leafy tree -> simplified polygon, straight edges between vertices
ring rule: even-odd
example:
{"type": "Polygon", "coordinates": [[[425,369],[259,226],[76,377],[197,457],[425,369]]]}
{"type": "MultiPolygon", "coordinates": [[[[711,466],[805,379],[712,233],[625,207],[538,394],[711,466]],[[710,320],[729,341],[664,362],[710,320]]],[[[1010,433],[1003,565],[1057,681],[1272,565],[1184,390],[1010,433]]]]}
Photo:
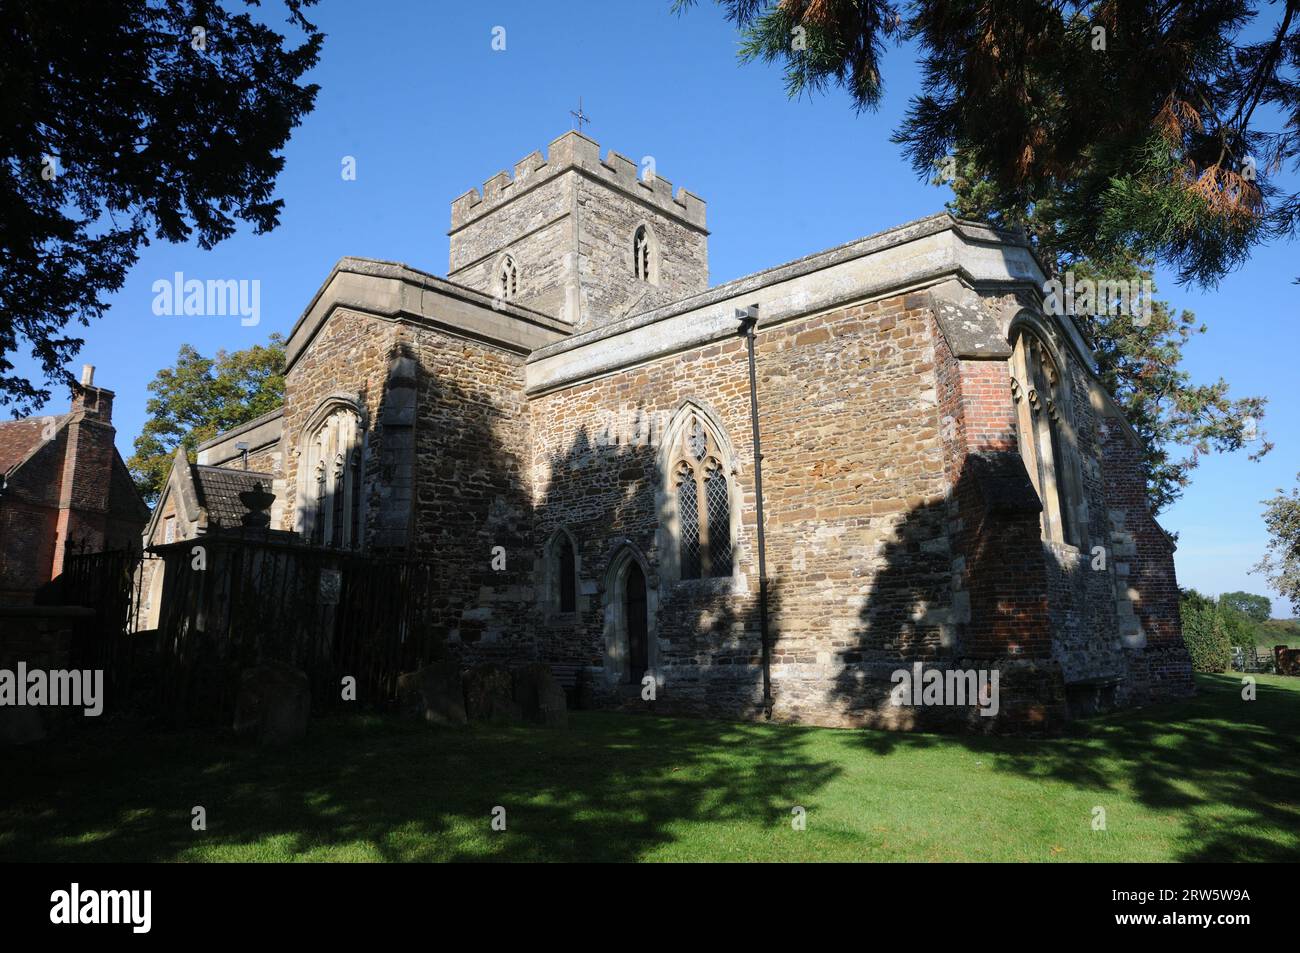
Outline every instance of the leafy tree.
{"type": "Polygon", "coordinates": [[[1245,648],[1253,648],[1257,643],[1256,634],[1256,623],[1249,617],[1227,604],[1221,598],[1217,604],[1217,621],[1230,645],[1245,648]]]}
{"type": "Polygon", "coordinates": [[[1183,590],[1180,602],[1180,611],[1184,641],[1191,657],[1192,666],[1195,671],[1216,673],[1225,671],[1231,663],[1231,642],[1228,627],[1214,600],[1194,590],[1183,590]]]}
{"type": "Polygon", "coordinates": [[[1029,210],[998,205],[999,192],[965,152],[948,165],[952,176],[936,175],[935,184],[948,183],[955,194],[948,208],[960,217],[982,220],[1002,229],[1021,230],[1031,238],[1047,270],[1055,276],[1071,273],[1076,282],[1104,280],[1151,290],[1138,308],[1104,307],[1074,314],[1075,324],[1094,349],[1099,377],[1141,439],[1148,499],[1153,513],[1159,513],[1182,494],[1202,456],[1210,452],[1230,452],[1254,445],[1250,459],[1257,460],[1272,448],[1260,429],[1267,398],[1230,396],[1228,383],[1221,378],[1209,384],[1196,384],[1182,367],[1183,345],[1206,330],[1188,310],[1176,312],[1168,303],[1155,297],[1156,287],[1150,263],[1133,254],[1115,255],[1104,266],[1063,246],[1054,202],[1041,202],[1029,210]]]}
{"type": "Polygon", "coordinates": [[[288,22],[305,36],[299,46],[222,0],[0,0],[0,261],[0,405],[12,405],[15,414],[30,413],[50,398],[50,390],[14,373],[13,353],[26,347],[42,367],[46,384],[73,381],[63,369],[83,343],[69,333],[69,322],[87,325],[107,310],[106,296],[120,288],[141,247],[153,238],[178,243],[194,237],[205,250],[232,234],[241,220],[261,234],[276,227],[283,202],[272,195],[284,159],[276,154],[314,103],[318,87],[298,82],[317,61],[323,36],[302,12],[316,0],[285,0],[288,22]]]}
{"type": "Polygon", "coordinates": [[[1267,622],[1272,616],[1272,602],[1267,596],[1239,591],[1222,594],[1219,603],[1259,623],[1267,622]]]}
{"type": "Polygon", "coordinates": [[[284,394],[285,341],[279,334],[272,334],[268,343],[233,352],[218,351],[215,358],[205,357],[190,345],[182,345],[175,366],[160,370],[148,387],[151,395],[146,407],[150,416],[134,443],[135,452],[127,463],[141,493],[152,505],[161,491],[177,447],[184,447],[192,462],[195,449],[203,441],[282,406],[284,394]]]}
{"type": "MultiPolygon", "coordinates": [[[[1300,0],[1265,5],[1261,0],[1182,0],[1178,2],[1081,0],[924,0],[906,5],[875,0],[716,0],[742,31],[741,59],[781,63],[791,97],[837,85],[846,88],[858,110],[877,108],[883,88],[880,62],[889,45],[912,39],[919,49],[923,87],[895,135],[921,176],[961,146],[991,184],[1001,206],[1027,208],[1050,202],[1064,244],[1097,263],[1132,254],[1174,266],[1183,281],[1211,283],[1247,258],[1253,244],[1272,235],[1294,236],[1300,224],[1300,193],[1284,194],[1271,181],[1286,167],[1300,164],[1300,0]],[[1242,30],[1266,11],[1271,22],[1261,42],[1236,43],[1242,30]],[[1262,124],[1273,109],[1282,113],[1282,131],[1266,131],[1262,124]]],[[[696,0],[673,0],[679,13],[696,0]]]]}
{"type": "Polygon", "coordinates": [[[1267,554],[1253,570],[1265,575],[1274,589],[1291,602],[1293,610],[1300,615],[1300,487],[1296,487],[1289,495],[1279,488],[1275,497],[1265,501],[1264,521],[1270,537],[1267,554]]]}
{"type": "Polygon", "coordinates": [[[1199,609],[1212,608],[1215,604],[1215,600],[1213,597],[1204,595],[1197,590],[1190,588],[1184,589],[1180,587],[1180,605],[1188,606],[1199,609]]]}
{"type": "MultiPolygon", "coordinates": [[[[1300,47],[1290,2],[1278,27],[1280,47],[1232,47],[1231,38],[1249,18],[1253,5],[1227,3],[1137,4],[926,2],[912,4],[906,23],[896,4],[848,0],[718,0],[745,34],[740,56],[784,63],[791,96],[843,85],[861,110],[877,107],[883,89],[879,63],[888,44],[909,36],[919,42],[924,88],[895,137],[924,175],[939,167],[955,193],[951,211],[1001,227],[1023,229],[1053,277],[1071,271],[1077,280],[1150,281],[1158,257],[1175,264],[1185,278],[1209,282],[1241,259],[1262,233],[1295,227],[1297,198],[1271,205],[1265,173],[1300,152],[1300,126],[1291,137],[1267,137],[1249,128],[1256,105],[1283,102],[1299,88],[1287,77],[1300,63],[1300,47]],[[1272,164],[1254,161],[1268,149],[1275,151],[1272,164]]],[[[1183,346],[1206,329],[1193,316],[1153,297],[1144,313],[1076,314],[1075,322],[1096,353],[1100,377],[1142,440],[1150,508],[1158,514],[1182,494],[1202,456],[1252,446],[1255,460],[1272,449],[1259,430],[1266,399],[1230,396],[1228,382],[1196,383],[1182,367],[1183,346]]],[[[678,11],[694,0],[676,0],[678,11]]]]}

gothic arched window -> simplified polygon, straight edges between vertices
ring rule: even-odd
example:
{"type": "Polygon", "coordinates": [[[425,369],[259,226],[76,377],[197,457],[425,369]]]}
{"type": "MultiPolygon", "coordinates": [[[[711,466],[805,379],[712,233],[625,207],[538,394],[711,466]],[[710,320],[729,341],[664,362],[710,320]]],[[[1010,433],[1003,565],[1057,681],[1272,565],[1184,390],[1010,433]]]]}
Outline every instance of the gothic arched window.
{"type": "Polygon", "coordinates": [[[506,254],[500,261],[498,272],[498,284],[499,296],[503,299],[511,299],[516,296],[518,289],[518,269],[512,256],[506,254]]]}
{"type": "Polygon", "coordinates": [[[559,611],[564,613],[575,612],[577,605],[577,586],[575,556],[573,543],[567,534],[561,533],[555,548],[555,558],[557,562],[555,577],[558,589],[555,598],[559,611]]]}
{"type": "Polygon", "coordinates": [[[681,431],[672,456],[672,486],[676,499],[680,579],[691,579],[730,576],[733,568],[733,548],[731,530],[731,496],[727,472],[722,462],[723,454],[715,438],[698,414],[693,413],[681,431]]]}
{"type": "Polygon", "coordinates": [[[634,273],[637,279],[653,283],[656,279],[656,261],[653,237],[646,225],[641,225],[636,229],[633,242],[633,251],[634,273]]]}
{"type": "Polygon", "coordinates": [[[1042,340],[1030,330],[1022,330],[1015,341],[1012,359],[1012,392],[1016,405],[1016,421],[1019,450],[1042,505],[1042,527],[1044,539],[1074,544],[1076,539],[1069,494],[1070,480],[1064,453],[1063,414],[1067,413],[1062,394],[1063,388],[1058,369],[1042,340]]]}
{"type": "Polygon", "coordinates": [[[318,459],[314,468],[313,523],[311,529],[311,541],[316,544],[323,544],[325,531],[326,520],[325,507],[328,500],[328,490],[325,463],[323,459],[318,459]]]}
{"type": "Polygon", "coordinates": [[[309,476],[303,488],[308,497],[302,506],[304,535],[315,544],[343,548],[358,548],[361,541],[361,447],[362,433],[357,412],[345,407],[337,407],[317,424],[307,438],[304,465],[309,476]]]}

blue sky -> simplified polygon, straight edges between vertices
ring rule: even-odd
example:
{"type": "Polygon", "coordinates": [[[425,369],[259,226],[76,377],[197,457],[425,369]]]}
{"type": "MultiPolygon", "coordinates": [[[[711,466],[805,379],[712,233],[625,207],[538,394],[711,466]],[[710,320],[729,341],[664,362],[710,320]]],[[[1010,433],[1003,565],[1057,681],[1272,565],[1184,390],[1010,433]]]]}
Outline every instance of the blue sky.
{"type": "MultiPolygon", "coordinates": [[[[812,100],[787,100],[778,68],[736,63],[737,33],[708,0],[681,18],[670,13],[670,1],[458,4],[379,0],[362,4],[325,1],[312,15],[328,36],[313,80],[322,87],[315,110],[290,139],[278,193],[287,203],[278,230],[262,237],[245,230],[208,253],[194,247],[155,245],[146,249],[105,319],[84,330],[85,346],[78,361],[97,365],[96,383],[116,391],[115,421],[124,457],[144,422],[148,382],[188,342],[205,353],[248,346],[290,328],[336,260],[345,254],[393,260],[442,275],[447,270],[449,203],[457,196],[568,130],[580,95],[590,121],[585,133],[635,160],[652,155],[659,175],[700,195],[709,205],[711,283],[716,284],[940,210],[949,194],[918,180],[890,140],[919,76],[910,50],[892,50],[884,65],[887,97],[879,112],[857,116],[838,90],[812,100]],[[237,317],[165,317],[152,314],[153,282],[179,271],[188,278],[261,280],[261,324],[244,328],[237,317]],[[356,180],[341,177],[343,157],[356,157],[356,180]],[[505,27],[506,50],[492,50],[492,30],[505,27]]],[[[1156,274],[1162,297],[1195,313],[1211,330],[1187,349],[1187,367],[1199,381],[1225,377],[1237,393],[1266,395],[1271,401],[1264,429],[1277,448],[1259,464],[1243,454],[1206,459],[1184,499],[1162,514],[1162,524],[1180,535],[1177,565],[1180,584],[1210,592],[1267,591],[1261,578],[1247,573],[1265,549],[1260,500],[1293,483],[1300,466],[1300,376],[1294,363],[1300,252],[1294,244],[1257,249],[1248,265],[1208,292],[1178,287],[1167,273],[1156,274]]],[[[57,393],[49,411],[64,411],[64,396],[57,393]]],[[[280,17],[273,0],[263,8],[280,17]]],[[[1279,599],[1276,613],[1291,615],[1279,599]]]]}

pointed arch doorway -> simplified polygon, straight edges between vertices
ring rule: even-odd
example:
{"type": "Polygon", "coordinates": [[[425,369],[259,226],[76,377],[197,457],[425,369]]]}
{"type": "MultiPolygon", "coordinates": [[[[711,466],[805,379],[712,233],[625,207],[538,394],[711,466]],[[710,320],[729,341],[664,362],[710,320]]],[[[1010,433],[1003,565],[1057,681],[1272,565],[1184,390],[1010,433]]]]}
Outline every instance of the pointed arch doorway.
{"type": "Polygon", "coordinates": [[[612,558],[605,577],[604,596],[605,640],[604,668],[606,683],[612,686],[622,685],[639,690],[645,675],[656,673],[658,650],[655,630],[657,594],[645,561],[638,550],[626,542],[612,558]]]}
{"type": "Polygon", "coordinates": [[[645,576],[638,564],[632,560],[627,570],[624,587],[623,608],[625,617],[624,624],[627,635],[629,665],[625,680],[628,684],[638,684],[649,667],[647,601],[645,576]]]}

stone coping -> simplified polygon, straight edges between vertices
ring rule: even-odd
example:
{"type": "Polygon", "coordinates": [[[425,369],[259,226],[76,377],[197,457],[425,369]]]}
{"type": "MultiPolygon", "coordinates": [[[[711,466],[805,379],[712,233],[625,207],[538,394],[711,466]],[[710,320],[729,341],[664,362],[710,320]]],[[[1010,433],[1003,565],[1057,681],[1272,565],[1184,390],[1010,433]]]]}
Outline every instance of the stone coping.
{"type": "Polygon", "coordinates": [[[346,256],[337,262],[290,332],[286,347],[286,374],[291,370],[322,325],[336,309],[345,308],[393,320],[407,320],[438,326],[455,333],[524,354],[571,333],[571,326],[553,317],[399,263],[346,256]]]}
{"type": "Polygon", "coordinates": [[[1023,280],[1032,282],[1040,290],[1046,280],[1045,271],[1024,239],[983,224],[958,219],[945,211],[887,229],[777,266],[747,275],[668,304],[657,307],[573,336],[533,352],[530,363],[690,311],[700,310],[728,299],[750,293],[771,285],[805,276],[841,263],[868,256],[945,231],[953,231],[973,242],[1021,248],[1030,255],[1038,269],[1038,275],[1025,275],[1023,280]]]}

